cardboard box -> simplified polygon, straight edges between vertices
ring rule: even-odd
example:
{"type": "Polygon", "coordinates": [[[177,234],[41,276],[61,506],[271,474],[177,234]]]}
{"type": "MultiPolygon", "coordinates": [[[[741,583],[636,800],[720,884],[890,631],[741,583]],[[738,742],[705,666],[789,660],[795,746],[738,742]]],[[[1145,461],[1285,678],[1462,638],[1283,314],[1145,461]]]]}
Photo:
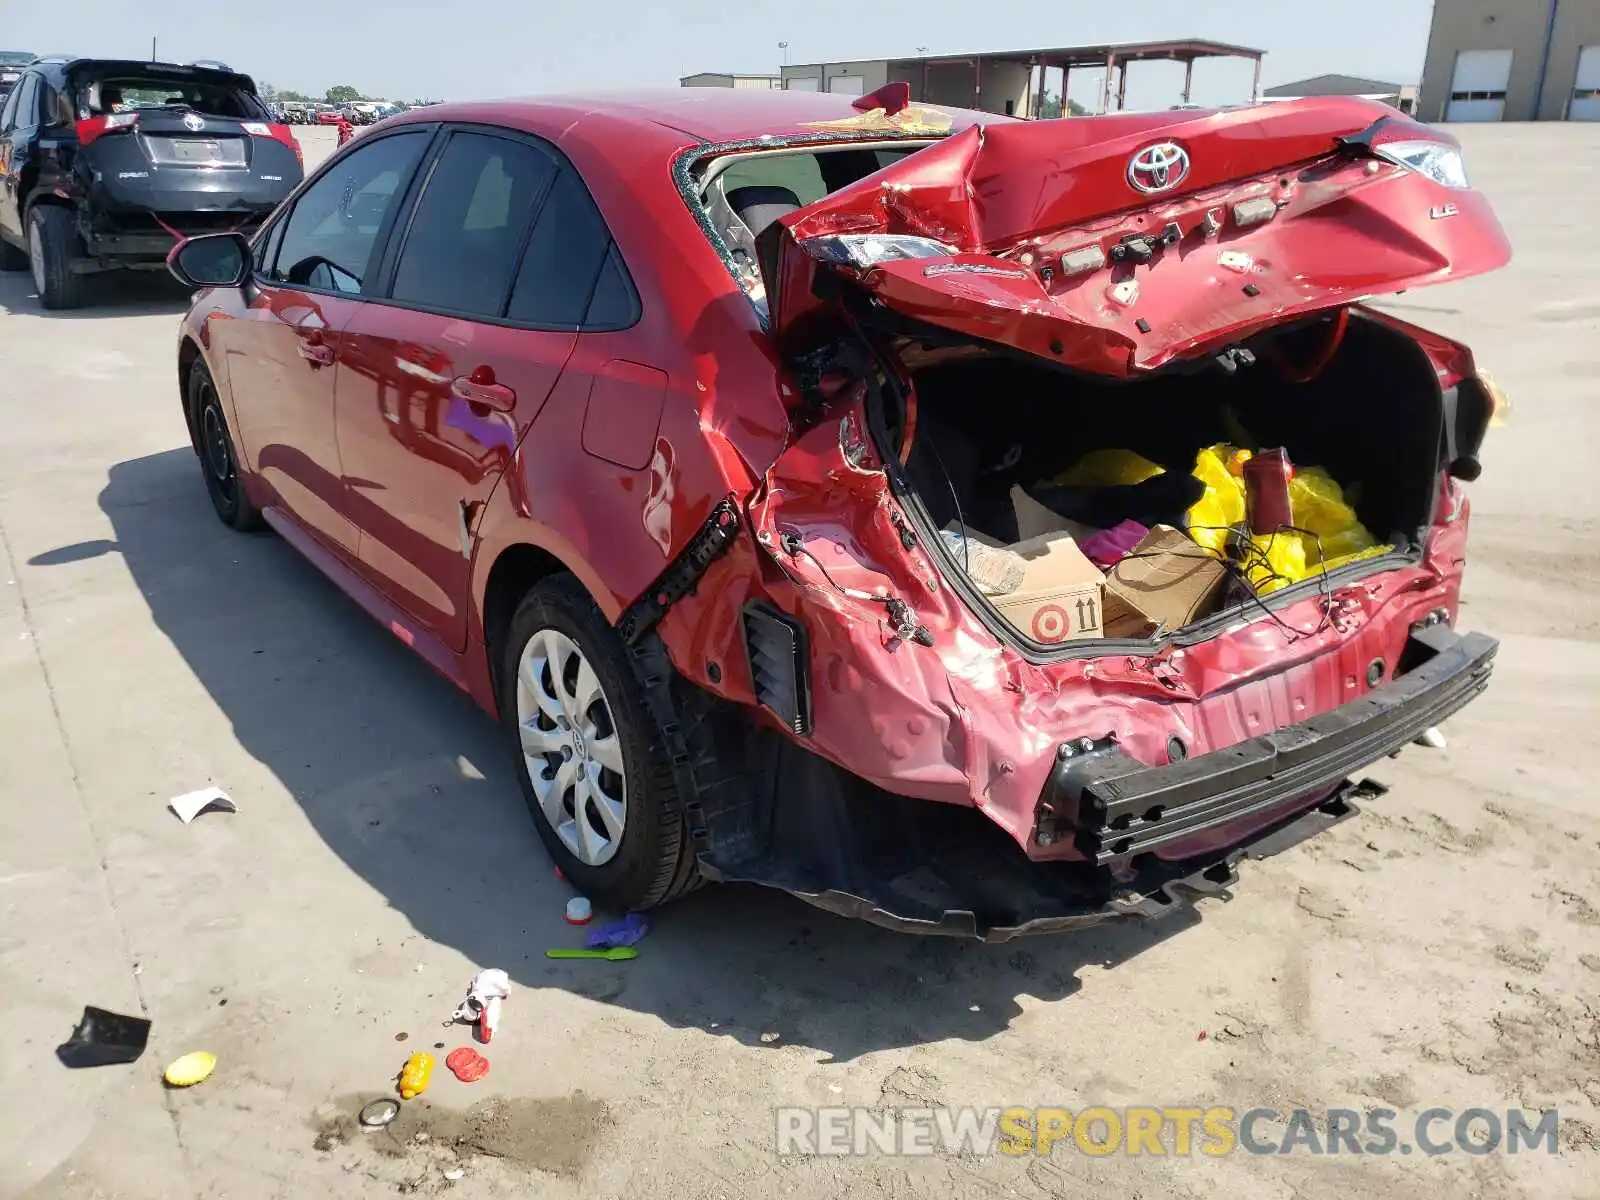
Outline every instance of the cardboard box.
{"type": "Polygon", "coordinates": [[[1095,529],[1061,516],[1031,497],[1020,485],[1014,485],[1010,494],[1017,523],[1019,540],[1025,541],[1049,534],[1066,532],[1079,542],[1094,534],[1095,529]]]}
{"type": "Polygon", "coordinates": [[[1070,535],[1055,533],[1031,538],[1007,547],[1026,561],[1026,573],[1022,585],[1014,593],[991,597],[991,602],[1007,621],[1032,640],[1051,645],[1074,639],[1101,636],[1104,575],[1084,556],[1070,535]]]}
{"type": "Polygon", "coordinates": [[[1226,565],[1208,550],[1194,542],[1186,533],[1168,526],[1156,526],[1105,578],[1103,626],[1106,637],[1129,638],[1149,637],[1159,629],[1176,630],[1207,615],[1228,576],[1226,565]]]}

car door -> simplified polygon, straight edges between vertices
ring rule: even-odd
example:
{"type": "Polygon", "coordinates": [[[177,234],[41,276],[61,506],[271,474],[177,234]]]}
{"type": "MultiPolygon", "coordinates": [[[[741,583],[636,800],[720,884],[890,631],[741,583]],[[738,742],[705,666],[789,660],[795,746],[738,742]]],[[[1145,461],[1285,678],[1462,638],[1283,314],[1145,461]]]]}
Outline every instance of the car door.
{"type": "Polygon", "coordinates": [[[22,172],[32,153],[32,143],[38,132],[39,85],[36,73],[29,72],[7,98],[4,107],[0,112],[0,230],[8,240],[18,243],[24,242],[26,232],[23,226],[20,189],[22,172]]]}
{"type": "Polygon", "coordinates": [[[530,136],[484,127],[454,128],[439,150],[402,235],[391,240],[386,296],[364,306],[345,331],[351,351],[340,366],[338,437],[360,538],[360,562],[372,581],[453,649],[465,647],[470,593],[471,530],[475,517],[554,387],[576,343],[601,275],[612,267],[609,233],[579,175],[554,148],[530,136]]]}
{"type": "Polygon", "coordinates": [[[235,438],[239,454],[270,491],[265,503],[278,503],[328,546],[355,561],[357,536],[348,514],[335,425],[335,389],[343,332],[358,310],[371,265],[379,263],[384,239],[433,133],[429,128],[398,130],[337,159],[303,191],[260,243],[267,250],[248,291],[248,306],[240,319],[218,324],[234,406],[235,438]]]}

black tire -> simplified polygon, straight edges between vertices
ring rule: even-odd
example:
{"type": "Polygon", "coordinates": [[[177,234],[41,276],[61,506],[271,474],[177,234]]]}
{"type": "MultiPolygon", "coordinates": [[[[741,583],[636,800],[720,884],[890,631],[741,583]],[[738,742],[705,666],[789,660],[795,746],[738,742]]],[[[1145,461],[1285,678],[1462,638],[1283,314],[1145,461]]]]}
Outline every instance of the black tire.
{"type": "Polygon", "coordinates": [[[38,204],[29,214],[30,266],[34,238],[41,260],[35,271],[35,282],[40,302],[46,309],[62,310],[80,307],[84,298],[84,277],[71,270],[73,261],[78,258],[76,233],[71,210],[56,204],[38,204]]]}
{"type": "Polygon", "coordinates": [[[14,246],[0,238],[0,271],[15,272],[29,269],[30,263],[27,251],[14,246]]]}
{"type": "Polygon", "coordinates": [[[197,357],[188,373],[186,397],[202,474],[215,512],[223,523],[240,532],[255,532],[265,527],[261,514],[249,501],[238,472],[238,460],[221,402],[211,375],[204,362],[197,357]]]}
{"type": "Polygon", "coordinates": [[[526,596],[510,622],[498,662],[499,705],[520,786],[546,850],[569,882],[598,907],[617,912],[642,911],[681,897],[702,883],[669,745],[676,728],[659,720],[668,679],[643,670],[640,652],[627,648],[577,580],[564,574],[541,582],[526,596]],[[524,650],[535,633],[550,629],[570,639],[589,663],[601,687],[619,743],[627,784],[622,832],[612,858],[597,865],[586,864],[567,847],[542,810],[523,749],[518,719],[518,667],[524,650]]]}

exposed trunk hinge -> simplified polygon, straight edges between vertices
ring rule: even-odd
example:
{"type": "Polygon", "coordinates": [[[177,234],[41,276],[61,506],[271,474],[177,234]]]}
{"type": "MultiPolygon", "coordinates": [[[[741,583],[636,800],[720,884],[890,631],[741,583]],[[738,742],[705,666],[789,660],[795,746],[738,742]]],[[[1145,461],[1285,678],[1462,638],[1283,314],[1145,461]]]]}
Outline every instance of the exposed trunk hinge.
{"type": "Polygon", "coordinates": [[[699,581],[711,564],[731,547],[739,524],[738,508],[729,496],[715,505],[705,523],[688,541],[678,556],[619,618],[616,628],[625,643],[634,644],[658,623],[673,603],[694,592],[699,581]]]}

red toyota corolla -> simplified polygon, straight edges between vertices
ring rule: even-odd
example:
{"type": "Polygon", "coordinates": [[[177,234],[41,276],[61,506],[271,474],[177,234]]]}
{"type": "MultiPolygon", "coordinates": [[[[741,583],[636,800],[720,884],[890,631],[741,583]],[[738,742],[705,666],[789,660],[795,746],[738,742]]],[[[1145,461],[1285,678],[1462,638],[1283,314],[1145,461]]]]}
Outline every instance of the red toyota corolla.
{"type": "Polygon", "coordinates": [[[1348,99],[1033,122],[912,105],[897,84],[867,98],[689,89],[660,94],[433,106],[386,122],[313,173],[256,237],[195,237],[173,252],[173,273],[199,289],[177,346],[182,409],[216,513],[237,530],[269,525],[504,726],[539,833],[567,877],[607,908],[646,909],[708,880],[753,880],[894,928],[991,938],[1157,915],[1231,884],[1239,857],[1270,852],[1353,812],[1351,774],[1418,739],[1485,688],[1496,642],[1454,630],[1477,453],[1500,399],[1463,346],[1362,306],[1362,299],[1500,267],[1510,249],[1450,138],[1377,104],[1348,99]]]}

